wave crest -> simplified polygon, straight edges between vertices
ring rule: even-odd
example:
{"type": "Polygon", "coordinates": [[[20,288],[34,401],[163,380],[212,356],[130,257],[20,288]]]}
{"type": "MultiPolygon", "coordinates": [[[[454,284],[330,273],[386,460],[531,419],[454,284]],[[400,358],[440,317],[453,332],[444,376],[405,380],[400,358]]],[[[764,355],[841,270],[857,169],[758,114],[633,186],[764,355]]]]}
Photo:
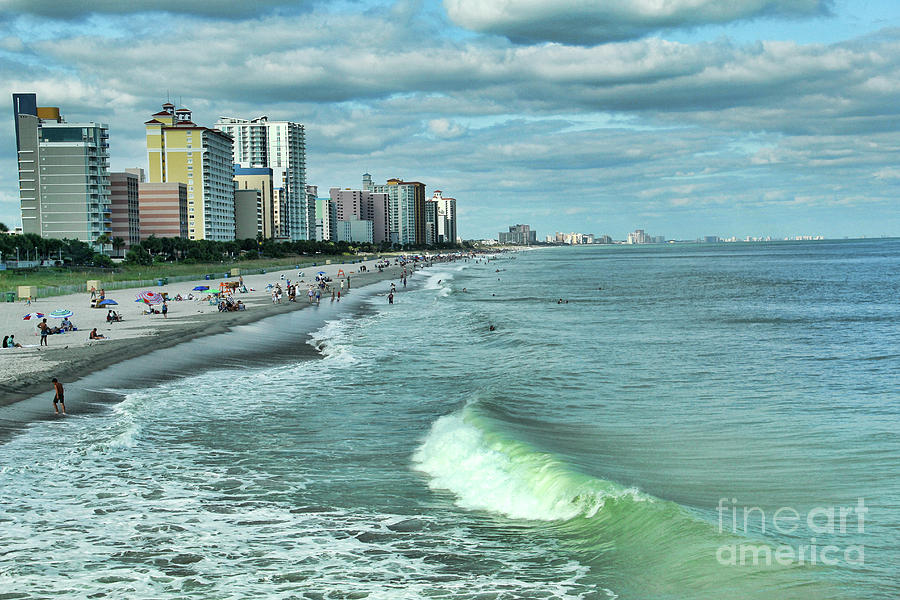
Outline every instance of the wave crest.
{"type": "Polygon", "coordinates": [[[627,497],[634,500],[647,500],[651,498],[633,489],[578,473],[551,455],[534,450],[526,444],[490,431],[479,423],[479,418],[466,406],[462,411],[439,418],[413,457],[416,467],[430,476],[429,486],[434,489],[447,489],[456,496],[458,505],[464,508],[489,511],[518,519],[553,521],[594,516],[608,500],[627,497]]]}

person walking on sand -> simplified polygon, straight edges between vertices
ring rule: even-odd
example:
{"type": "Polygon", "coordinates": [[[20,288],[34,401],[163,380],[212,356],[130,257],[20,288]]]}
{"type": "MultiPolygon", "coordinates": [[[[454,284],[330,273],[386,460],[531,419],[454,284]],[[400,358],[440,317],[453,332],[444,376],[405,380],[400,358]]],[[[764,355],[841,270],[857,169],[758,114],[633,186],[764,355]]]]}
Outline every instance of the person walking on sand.
{"type": "Polygon", "coordinates": [[[51,329],[47,323],[47,319],[45,317],[42,322],[37,326],[40,330],[40,334],[41,338],[39,346],[48,346],[48,342],[47,338],[51,329]]]}
{"type": "Polygon", "coordinates": [[[66,411],[64,401],[64,390],[62,385],[57,378],[52,378],[52,382],[55,392],[53,403],[54,409],[56,414],[60,414],[60,407],[62,410],[62,414],[66,414],[66,411]]]}

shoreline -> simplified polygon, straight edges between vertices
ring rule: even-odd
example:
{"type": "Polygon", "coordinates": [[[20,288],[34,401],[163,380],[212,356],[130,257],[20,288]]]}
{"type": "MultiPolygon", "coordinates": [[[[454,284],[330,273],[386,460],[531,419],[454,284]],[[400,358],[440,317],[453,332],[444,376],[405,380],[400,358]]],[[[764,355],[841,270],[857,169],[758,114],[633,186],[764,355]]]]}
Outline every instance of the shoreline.
{"type": "MultiPolygon", "coordinates": [[[[0,385],[0,408],[13,405],[47,392],[51,377],[57,377],[65,384],[73,384],[91,375],[127,361],[140,358],[153,351],[169,349],[195,340],[230,332],[241,326],[248,325],[276,316],[303,310],[317,305],[306,300],[306,285],[311,277],[304,277],[305,283],[298,283],[297,302],[272,303],[270,293],[265,290],[264,280],[283,284],[281,275],[290,280],[296,269],[249,276],[244,280],[248,287],[257,287],[255,292],[236,295],[248,306],[246,311],[219,313],[217,307],[190,301],[170,302],[169,318],[165,319],[158,315],[134,316],[122,311],[126,318],[125,323],[106,324],[104,310],[80,311],[71,318],[79,325],[79,331],[49,337],[49,343],[55,344],[46,348],[21,348],[0,350],[6,363],[15,358],[20,368],[14,373],[9,373],[9,364],[0,385]],[[110,335],[112,339],[97,341],[86,341],[87,331],[80,323],[98,318],[103,321],[102,333],[110,335]],[[131,324],[127,329],[118,326],[131,324]]],[[[401,277],[403,266],[392,265],[379,272],[374,260],[352,265],[344,263],[315,267],[324,271],[331,277],[336,288],[341,284],[337,274],[340,269],[351,276],[350,295],[383,281],[401,277]],[[362,273],[358,271],[360,265],[366,265],[367,271],[362,273]]],[[[62,304],[79,296],[82,304],[89,302],[87,293],[46,299],[40,303],[62,304]]],[[[12,306],[0,304],[0,310],[23,312],[27,309],[18,303],[12,306]]],[[[194,286],[203,280],[166,286],[167,290],[194,286]]],[[[118,290],[109,295],[125,297],[138,290],[118,290]]],[[[26,340],[17,335],[20,341],[38,341],[37,337],[26,340]]],[[[331,303],[330,297],[323,296],[322,301],[331,303]]]]}

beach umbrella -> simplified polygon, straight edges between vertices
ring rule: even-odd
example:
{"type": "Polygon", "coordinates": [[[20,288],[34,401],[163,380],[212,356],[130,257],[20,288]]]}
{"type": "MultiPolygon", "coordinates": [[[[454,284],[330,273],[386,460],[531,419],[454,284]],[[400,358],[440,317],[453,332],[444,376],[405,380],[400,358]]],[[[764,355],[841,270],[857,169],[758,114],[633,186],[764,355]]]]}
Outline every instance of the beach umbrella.
{"type": "Polygon", "coordinates": [[[30,313],[26,314],[23,318],[23,320],[27,320],[44,318],[45,314],[38,312],[34,312],[36,313],[30,313]]]}
{"type": "Polygon", "coordinates": [[[195,286],[192,291],[205,291],[209,289],[209,286],[197,285],[199,286],[195,286]]]}
{"type": "Polygon", "coordinates": [[[66,318],[70,317],[74,314],[71,310],[65,309],[59,309],[51,312],[49,316],[55,318],[66,318]]]}
{"type": "Polygon", "coordinates": [[[138,294],[137,298],[142,301],[148,304],[161,304],[165,299],[158,293],[153,291],[147,290],[148,291],[143,291],[138,294]]]}
{"type": "Polygon", "coordinates": [[[111,299],[104,299],[98,303],[98,306],[117,305],[119,304],[115,301],[111,299]]]}

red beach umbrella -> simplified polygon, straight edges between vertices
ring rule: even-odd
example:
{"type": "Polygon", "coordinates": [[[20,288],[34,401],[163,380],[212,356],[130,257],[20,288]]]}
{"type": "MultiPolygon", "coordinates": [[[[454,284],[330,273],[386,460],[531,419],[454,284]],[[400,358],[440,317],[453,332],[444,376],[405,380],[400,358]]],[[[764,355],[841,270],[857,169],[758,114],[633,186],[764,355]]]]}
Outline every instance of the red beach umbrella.
{"type": "Polygon", "coordinates": [[[159,293],[152,291],[147,291],[143,291],[138,294],[137,299],[142,301],[148,304],[161,304],[165,299],[159,293]]]}

